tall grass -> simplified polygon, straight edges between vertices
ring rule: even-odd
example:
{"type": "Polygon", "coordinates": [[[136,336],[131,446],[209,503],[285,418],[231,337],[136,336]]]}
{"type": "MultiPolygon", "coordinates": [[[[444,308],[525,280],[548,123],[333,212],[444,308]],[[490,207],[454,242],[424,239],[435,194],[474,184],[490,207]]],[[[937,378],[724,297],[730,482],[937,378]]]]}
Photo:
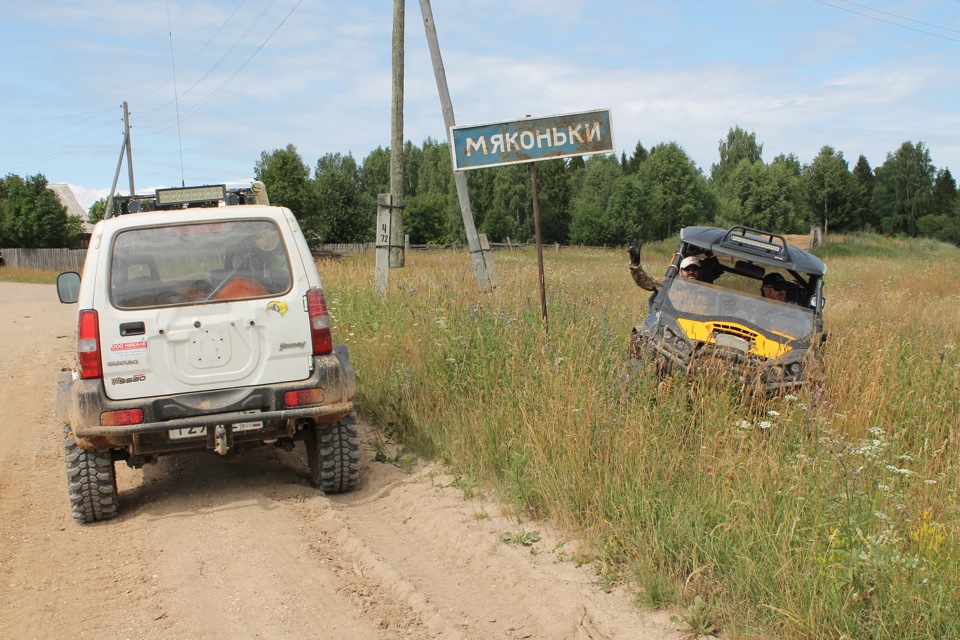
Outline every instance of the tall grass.
{"type": "Polygon", "coordinates": [[[51,284],[55,282],[57,273],[48,271],[27,268],[0,266],[0,281],[29,283],[38,284],[51,284]]]}
{"type": "MultiPolygon", "coordinates": [[[[381,301],[374,292],[372,256],[320,264],[338,340],[349,345],[358,376],[360,410],[410,446],[447,461],[455,472],[493,485],[521,517],[549,517],[595,544],[603,579],[624,581],[637,589],[639,600],[658,606],[687,604],[700,595],[729,637],[960,638],[960,505],[957,494],[960,463],[960,354],[957,350],[960,252],[931,242],[918,252],[898,240],[858,237],[851,242],[879,246],[857,253],[836,242],[821,249],[828,257],[826,324],[830,335],[822,361],[825,385],[754,408],[744,406],[736,384],[722,376],[672,380],[659,386],[652,371],[628,369],[625,356],[629,329],[643,318],[647,294],[632,284],[623,251],[565,249],[545,252],[549,331],[543,330],[534,250],[495,253],[500,286],[495,294],[477,293],[467,253],[410,253],[404,269],[391,271],[391,294],[381,301]]],[[[662,272],[672,248],[665,245],[644,250],[653,272],[662,272]]]]}

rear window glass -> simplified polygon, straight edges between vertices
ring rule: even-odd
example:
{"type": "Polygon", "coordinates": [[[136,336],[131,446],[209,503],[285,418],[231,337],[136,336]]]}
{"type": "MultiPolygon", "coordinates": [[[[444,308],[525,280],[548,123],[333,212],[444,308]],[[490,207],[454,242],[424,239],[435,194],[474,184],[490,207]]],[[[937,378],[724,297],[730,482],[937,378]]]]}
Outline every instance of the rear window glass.
{"type": "Polygon", "coordinates": [[[116,235],[111,255],[110,294],[112,303],[119,308],[135,308],[220,302],[226,300],[272,296],[286,293],[291,288],[292,278],[288,254],[279,230],[271,220],[237,220],[212,223],[175,225],[127,230],[116,235]]]}

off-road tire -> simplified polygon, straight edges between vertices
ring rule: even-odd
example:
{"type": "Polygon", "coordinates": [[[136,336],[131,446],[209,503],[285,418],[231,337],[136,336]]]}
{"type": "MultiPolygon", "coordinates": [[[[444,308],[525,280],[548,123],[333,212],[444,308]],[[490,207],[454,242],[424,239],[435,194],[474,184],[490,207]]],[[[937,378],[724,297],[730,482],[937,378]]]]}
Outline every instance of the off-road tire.
{"type": "Polygon", "coordinates": [[[73,519],[81,525],[114,518],[118,513],[118,496],[114,464],[110,451],[88,451],[79,447],[71,434],[69,426],[64,426],[64,442],[68,491],[73,519]]]}
{"type": "Polygon", "coordinates": [[[352,414],[337,422],[329,425],[317,425],[306,434],[305,441],[308,465],[312,483],[325,493],[332,494],[347,492],[353,490],[358,484],[361,465],[360,452],[360,443],[354,415],[352,414]]]}

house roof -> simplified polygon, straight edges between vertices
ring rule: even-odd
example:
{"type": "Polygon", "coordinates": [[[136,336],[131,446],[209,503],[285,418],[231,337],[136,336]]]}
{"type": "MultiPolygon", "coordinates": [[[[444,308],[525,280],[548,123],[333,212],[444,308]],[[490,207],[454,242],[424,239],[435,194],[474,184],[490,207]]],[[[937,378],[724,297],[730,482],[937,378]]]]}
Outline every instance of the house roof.
{"type": "Polygon", "coordinates": [[[94,226],[87,221],[88,216],[87,212],[83,209],[69,185],[65,183],[55,183],[53,184],[48,184],[48,188],[56,194],[61,202],[67,209],[67,214],[80,218],[83,225],[83,232],[88,234],[92,232],[94,226]]]}

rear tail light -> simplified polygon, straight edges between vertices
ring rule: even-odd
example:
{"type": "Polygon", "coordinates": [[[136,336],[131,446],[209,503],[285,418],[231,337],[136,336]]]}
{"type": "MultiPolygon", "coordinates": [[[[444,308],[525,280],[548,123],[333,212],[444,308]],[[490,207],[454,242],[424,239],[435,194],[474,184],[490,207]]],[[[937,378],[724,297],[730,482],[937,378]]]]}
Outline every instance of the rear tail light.
{"type": "Polygon", "coordinates": [[[143,411],[140,409],[128,409],[101,413],[100,420],[102,426],[121,426],[138,424],[143,423],[143,411]]]}
{"type": "Polygon", "coordinates": [[[314,355],[322,355],[329,354],[333,347],[330,321],[322,289],[317,286],[308,290],[307,295],[307,308],[309,317],[313,352],[314,355]]]}
{"type": "Polygon", "coordinates": [[[290,407],[304,406],[318,404],[323,404],[325,395],[324,389],[320,388],[307,389],[285,392],[284,399],[285,406],[290,407]]]}
{"type": "Polygon", "coordinates": [[[98,321],[98,316],[96,310],[80,310],[78,317],[78,356],[80,372],[80,377],[84,379],[98,378],[102,377],[102,371],[98,321]]]}

